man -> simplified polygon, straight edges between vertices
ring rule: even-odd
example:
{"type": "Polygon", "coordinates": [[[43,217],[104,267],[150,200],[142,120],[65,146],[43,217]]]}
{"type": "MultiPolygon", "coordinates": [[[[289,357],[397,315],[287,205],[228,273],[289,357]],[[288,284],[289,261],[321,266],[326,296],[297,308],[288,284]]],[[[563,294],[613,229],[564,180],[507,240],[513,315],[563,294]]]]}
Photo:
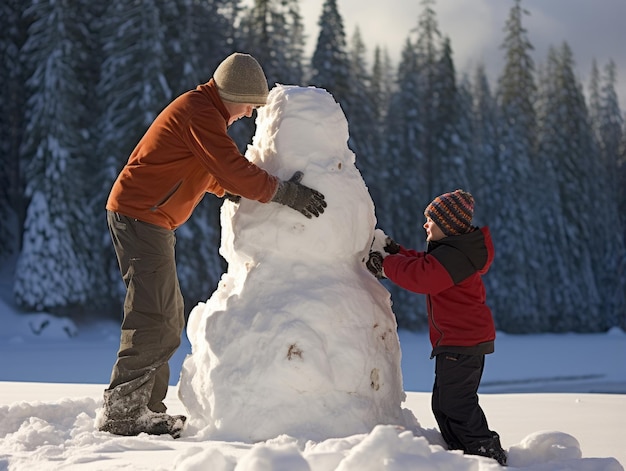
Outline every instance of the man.
{"type": "Polygon", "coordinates": [[[288,181],[282,181],[247,160],[227,133],[228,126],[242,117],[251,117],[253,109],[266,103],[268,92],[267,80],[261,66],[248,54],[234,53],[219,65],[210,81],[178,97],[159,114],[137,145],[113,186],[106,205],[108,224],[122,276],[127,288],[119,349],[109,388],[105,390],[103,408],[97,423],[99,430],[121,435],[168,434],[178,438],[184,426],[185,416],[168,416],[164,403],[169,381],[169,360],[178,347],[184,324],[184,306],[176,271],[174,230],[186,221],[206,192],[219,196],[242,197],[265,203],[275,202],[289,206],[309,218],[323,213],[326,203],[322,194],[299,183],[303,173],[298,172],[288,181]]]}

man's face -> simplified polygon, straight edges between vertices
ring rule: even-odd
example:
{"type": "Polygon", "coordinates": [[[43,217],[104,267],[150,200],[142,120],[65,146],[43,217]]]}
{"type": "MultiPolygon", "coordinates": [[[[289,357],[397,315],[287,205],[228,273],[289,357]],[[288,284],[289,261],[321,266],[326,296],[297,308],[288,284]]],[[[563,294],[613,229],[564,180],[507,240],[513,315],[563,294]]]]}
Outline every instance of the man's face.
{"type": "Polygon", "coordinates": [[[256,105],[228,102],[224,103],[230,115],[228,126],[232,125],[234,122],[243,117],[251,117],[253,110],[257,108],[256,105]]]}
{"type": "Polygon", "coordinates": [[[427,241],[437,241],[446,237],[445,235],[436,223],[431,219],[427,217],[424,226],[423,226],[426,231],[427,235],[427,241]]]}

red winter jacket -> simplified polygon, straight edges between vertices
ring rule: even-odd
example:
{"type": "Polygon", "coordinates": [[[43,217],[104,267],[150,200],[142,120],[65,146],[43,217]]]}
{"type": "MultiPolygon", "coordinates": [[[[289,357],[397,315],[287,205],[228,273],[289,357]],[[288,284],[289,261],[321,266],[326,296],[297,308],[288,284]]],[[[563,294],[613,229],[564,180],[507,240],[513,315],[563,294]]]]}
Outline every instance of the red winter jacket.
{"type": "Polygon", "coordinates": [[[472,354],[481,354],[492,353],[494,349],[495,327],[490,308],[486,304],[486,294],[481,275],[486,273],[493,260],[495,252],[488,227],[483,227],[466,234],[447,237],[438,241],[430,242],[426,252],[419,252],[402,248],[398,254],[388,256],[384,259],[383,266],[385,276],[398,285],[410,291],[427,295],[427,308],[433,356],[444,351],[449,352],[472,354]]]}
{"type": "Polygon", "coordinates": [[[222,197],[226,192],[265,203],[270,201],[276,191],[279,182],[277,178],[249,161],[240,153],[235,143],[227,133],[227,123],[230,116],[218,93],[213,78],[208,83],[200,85],[195,89],[184,93],[167,106],[154,121],[136,147],[115,182],[108,198],[106,209],[169,229],[175,229],[187,220],[206,192],[222,197]]]}

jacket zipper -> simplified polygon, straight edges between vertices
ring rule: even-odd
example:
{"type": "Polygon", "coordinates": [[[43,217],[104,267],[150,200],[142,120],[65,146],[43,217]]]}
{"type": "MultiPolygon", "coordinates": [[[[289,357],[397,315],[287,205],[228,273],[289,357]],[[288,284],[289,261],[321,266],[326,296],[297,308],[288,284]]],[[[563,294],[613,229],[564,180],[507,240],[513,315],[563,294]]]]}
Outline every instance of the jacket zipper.
{"type": "Polygon", "coordinates": [[[150,208],[151,211],[155,211],[157,210],[169,200],[176,192],[179,189],[183,182],[182,180],[178,181],[175,186],[158,202],[150,208]]]}
{"type": "Polygon", "coordinates": [[[440,345],[440,344],[443,339],[444,334],[442,330],[440,329],[435,321],[434,316],[432,304],[430,295],[427,295],[428,308],[429,310],[428,314],[431,320],[432,324],[436,331],[440,334],[438,339],[434,347],[436,347],[440,345]]]}

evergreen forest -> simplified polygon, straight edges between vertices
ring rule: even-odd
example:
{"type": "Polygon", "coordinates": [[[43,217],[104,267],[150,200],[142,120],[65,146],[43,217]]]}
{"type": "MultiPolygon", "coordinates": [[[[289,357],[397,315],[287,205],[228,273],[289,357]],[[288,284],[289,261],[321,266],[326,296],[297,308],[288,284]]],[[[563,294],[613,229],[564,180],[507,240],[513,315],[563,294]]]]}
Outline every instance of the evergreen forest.
{"type": "MultiPolygon", "coordinates": [[[[579,83],[574,51],[563,41],[537,61],[524,22],[530,14],[519,0],[514,0],[502,28],[501,45],[504,66],[491,84],[483,65],[459,74],[453,60],[454,45],[438,25],[435,0],[423,0],[414,28],[408,31],[398,65],[392,62],[384,44],[368,51],[359,28],[347,34],[336,0],[324,0],[318,21],[319,32],[310,58],[304,53],[307,35],[297,0],[107,0],[5,0],[0,3],[0,221],[0,262],[15,263],[12,300],[24,312],[47,312],[85,322],[98,317],[119,318],[124,291],[106,224],[104,205],[114,179],[152,120],[176,96],[209,80],[215,67],[233,51],[249,52],[261,62],[270,84],[314,85],[328,90],[344,110],[350,126],[350,147],[376,206],[377,224],[402,245],[420,250],[425,248],[423,208],[438,194],[460,188],[470,191],[476,199],[475,224],[491,227],[497,257],[485,279],[487,294],[499,330],[511,333],[562,332],[599,332],[626,325],[626,126],[616,91],[617,79],[615,62],[593,63],[589,83],[579,83]]],[[[207,194],[188,222],[176,231],[178,270],[187,310],[210,297],[226,265],[220,254],[219,198],[207,194]]],[[[426,327],[424,298],[389,286],[399,327],[416,330],[426,327]]],[[[230,131],[243,152],[254,134],[254,118],[236,123],[230,131]]]]}

